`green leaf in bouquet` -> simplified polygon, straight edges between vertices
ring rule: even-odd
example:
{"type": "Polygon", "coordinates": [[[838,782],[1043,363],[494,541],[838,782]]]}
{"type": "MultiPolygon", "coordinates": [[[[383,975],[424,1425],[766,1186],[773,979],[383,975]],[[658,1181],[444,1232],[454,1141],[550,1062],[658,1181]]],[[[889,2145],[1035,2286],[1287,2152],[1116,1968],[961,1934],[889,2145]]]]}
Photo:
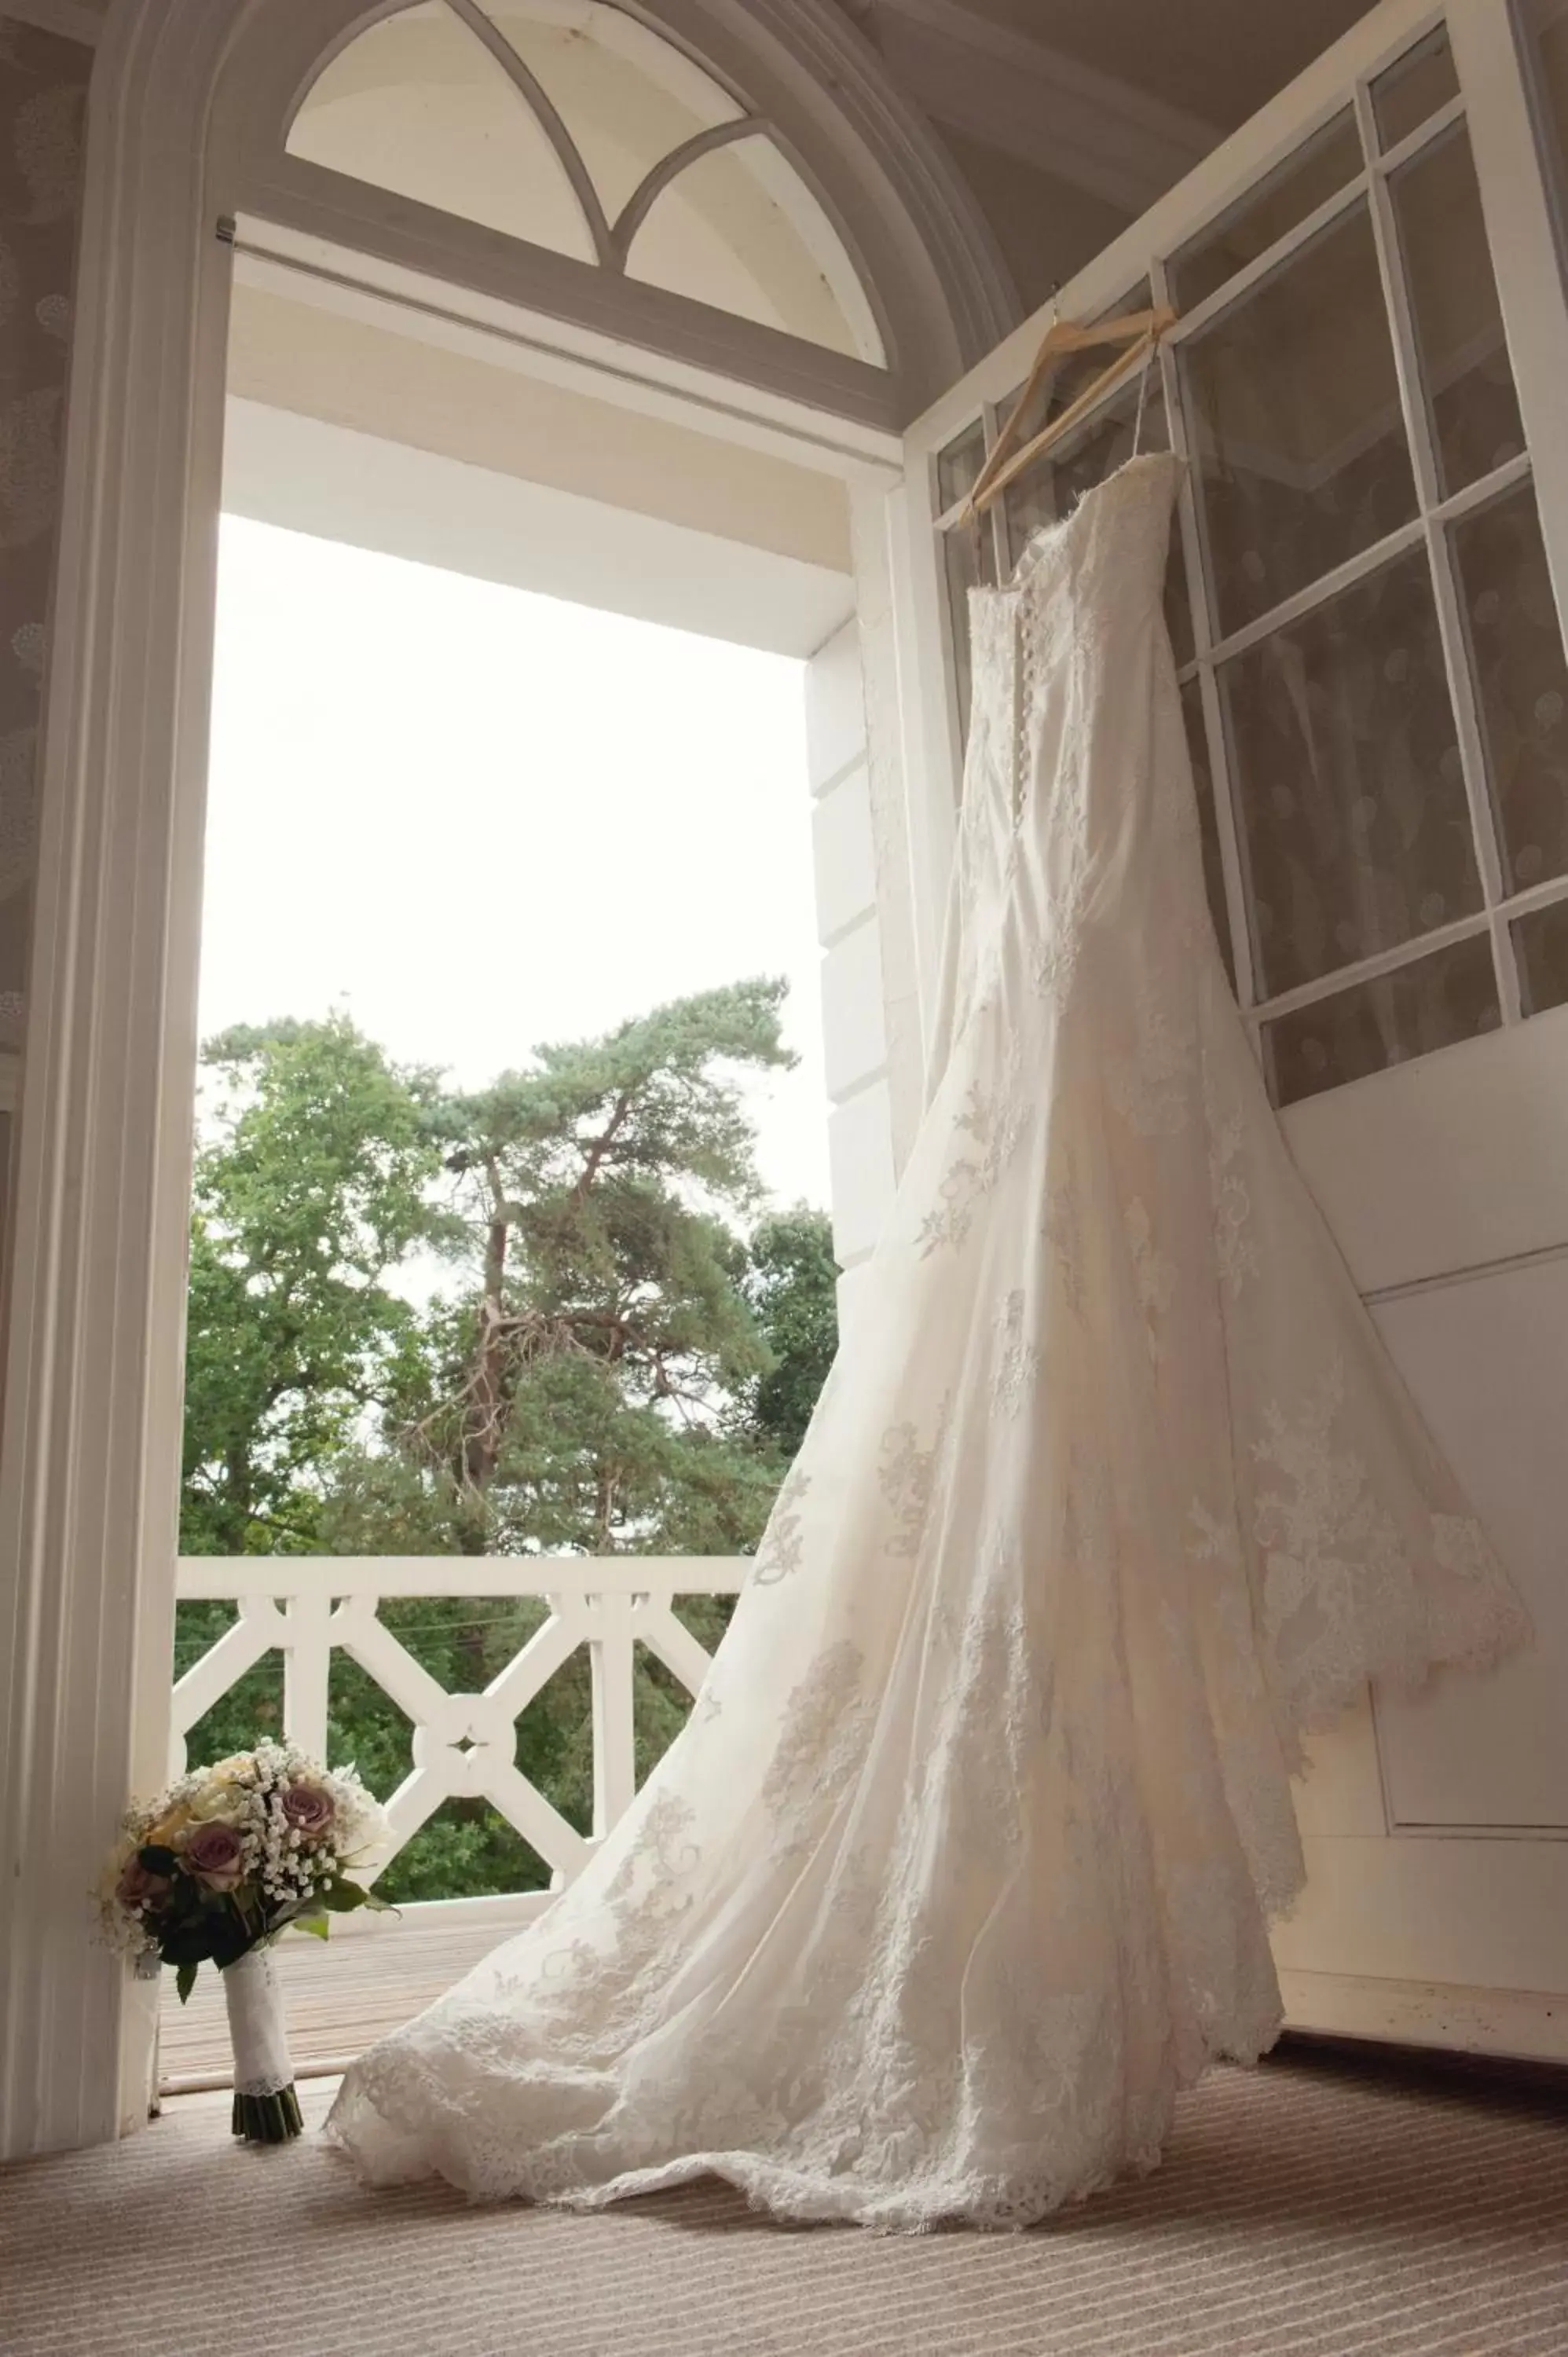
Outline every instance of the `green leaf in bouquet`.
{"type": "Polygon", "coordinates": [[[338,1877],[328,1889],[317,1895],[318,1903],[336,1912],[354,1911],[362,1907],[374,1911],[398,1912],[397,1909],[370,1887],[360,1886],[343,1877],[338,1877]]]}
{"type": "Polygon", "coordinates": [[[161,1845],[148,1845],[141,1847],[137,1854],[139,1863],[145,1871],[171,1880],[175,1876],[178,1862],[177,1852],[161,1845]]]}
{"type": "Polygon", "coordinates": [[[329,1932],[328,1917],[324,1913],[312,1913],[296,1914],[292,1920],[292,1928],[297,1929],[323,1941],[328,1940],[329,1932]]]}
{"type": "Polygon", "coordinates": [[[194,1962],[184,1962],[178,1965],[176,1975],[176,1984],[178,1999],[182,2006],[188,2002],[198,1977],[198,1964],[194,1962]]]}
{"type": "Polygon", "coordinates": [[[220,1970],[237,1961],[257,1943],[253,1931],[237,1912],[230,1910],[211,1923],[211,1958],[220,1970]]]}
{"type": "Polygon", "coordinates": [[[199,1917],[195,1921],[172,1921],[164,1929],[159,1941],[159,1952],[165,1963],[177,1967],[188,1964],[193,1966],[214,1956],[210,1922],[199,1917]]]}

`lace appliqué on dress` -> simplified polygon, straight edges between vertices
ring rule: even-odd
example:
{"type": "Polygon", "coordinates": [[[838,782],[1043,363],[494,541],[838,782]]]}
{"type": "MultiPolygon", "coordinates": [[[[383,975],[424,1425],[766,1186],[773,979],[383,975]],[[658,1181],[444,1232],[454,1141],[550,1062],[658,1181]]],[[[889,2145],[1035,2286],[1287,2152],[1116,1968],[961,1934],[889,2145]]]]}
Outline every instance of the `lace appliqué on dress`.
{"type": "Polygon", "coordinates": [[[1170,1308],[1177,1279],[1176,1268],[1155,1247],[1150,1215],[1143,1200],[1135,1198],[1124,1206],[1124,1230],[1133,1264],[1137,1298],[1143,1313],[1150,1359],[1157,1364],[1165,1353],[1159,1324],[1170,1308]]]}
{"type": "Polygon", "coordinates": [[[795,1464],[778,1493],[764,1536],[756,1555],[750,1578],[752,1584],[761,1586],[775,1585],[797,1570],[802,1559],[805,1544],[803,1503],[811,1479],[800,1463],[795,1464]]]}
{"type": "Polygon", "coordinates": [[[1112,1063],[1108,1088],[1112,1103],[1133,1129],[1142,1136],[1175,1135],[1187,1126],[1194,1106],[1197,1065],[1197,1029],[1192,1017],[1171,1005],[1146,977],[1140,985],[1137,996],[1137,1039],[1133,1053],[1112,1063]]]}
{"type": "Polygon", "coordinates": [[[992,1398],[996,1410],[1010,1420],[1016,1418],[1032,1394],[1040,1375],[1041,1352],[1026,1339],[1024,1326],[1026,1295],[1022,1288],[1015,1288],[1007,1297],[996,1319],[997,1346],[992,1381],[992,1398]]]}
{"type": "Polygon", "coordinates": [[[926,1215],[916,1234],[916,1247],[923,1259],[942,1247],[961,1247],[968,1237],[983,1204],[992,1193],[1014,1155],[1026,1125],[1028,1111],[1020,1095],[1020,1060],[1015,1048],[1009,1057],[1000,1081],[990,1087],[972,1083],[954,1122],[954,1130],[971,1138],[979,1151],[965,1154],[950,1164],[939,1184],[937,1207],[926,1215]]]}
{"type": "Polygon", "coordinates": [[[1239,1297],[1247,1277],[1257,1273],[1261,1261],[1257,1243],[1245,1232],[1252,1212],[1250,1192],[1237,1168],[1244,1146],[1244,1125],[1240,1114],[1234,1114],[1213,1134],[1209,1157],[1210,1186],[1216,1254],[1220,1277],[1233,1299],[1239,1297]]]}

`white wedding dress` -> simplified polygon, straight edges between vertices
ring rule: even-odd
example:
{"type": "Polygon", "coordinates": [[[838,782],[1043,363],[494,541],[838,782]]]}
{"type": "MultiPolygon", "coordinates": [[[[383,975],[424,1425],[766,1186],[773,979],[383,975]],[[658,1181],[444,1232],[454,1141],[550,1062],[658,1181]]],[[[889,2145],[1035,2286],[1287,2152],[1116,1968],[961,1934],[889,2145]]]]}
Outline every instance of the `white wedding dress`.
{"type": "Polygon", "coordinates": [[[1014,586],[974,595],[974,705],[929,1109],[846,1339],[693,1718],[592,1864],[542,1920],[349,2070],[328,2128],[375,2183],[438,2173],[473,2193],[594,2205],[714,2171],[779,2215],[914,2229],[949,2219],[1016,2226],[1158,2157],[1176,2092],[1215,2057],[1254,2058],[1276,2037],[1281,2006],[1265,1927],[1304,1878],[1289,1781],[1305,1728],[1331,1718],[1370,1676],[1412,1682],[1436,1662],[1482,1663],[1526,1635],[1526,1618],[1396,1377],[1283,1144],[1223,974],[1206,908],[1190,770],[1159,597],[1178,460],[1136,457],[1033,541],[1014,586]]]}

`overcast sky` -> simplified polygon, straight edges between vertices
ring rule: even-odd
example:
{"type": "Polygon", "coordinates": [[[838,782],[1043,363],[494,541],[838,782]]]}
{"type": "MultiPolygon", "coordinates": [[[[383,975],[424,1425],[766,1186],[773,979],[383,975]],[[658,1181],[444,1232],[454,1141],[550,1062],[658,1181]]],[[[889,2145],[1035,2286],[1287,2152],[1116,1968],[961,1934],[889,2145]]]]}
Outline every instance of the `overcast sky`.
{"type": "Polygon", "coordinates": [[[789,977],[786,1033],[801,1063],[759,1086],[760,1163],[778,1199],[827,1204],[826,1141],[803,714],[802,664],[229,516],[222,522],[201,987],[201,1029],[343,1007],[398,1060],[438,1064],[469,1086],[524,1060],[532,1044],[594,1034],[670,997],[762,972],[789,977]]]}

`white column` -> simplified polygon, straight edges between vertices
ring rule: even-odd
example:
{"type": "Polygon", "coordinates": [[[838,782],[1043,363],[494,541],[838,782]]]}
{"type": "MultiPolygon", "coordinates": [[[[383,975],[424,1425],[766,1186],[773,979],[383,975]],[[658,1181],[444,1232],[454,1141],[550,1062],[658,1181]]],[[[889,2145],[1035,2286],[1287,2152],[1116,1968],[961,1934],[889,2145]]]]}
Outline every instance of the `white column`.
{"type": "Polygon", "coordinates": [[[93,78],[58,576],[40,783],[41,823],[0,1486],[0,2158],[108,2138],[145,2118],[152,1991],[95,1939],[91,1889],[127,1798],[164,1781],[169,1715],[207,699],[220,470],[227,269],[202,199],[201,159],[207,94],[242,0],[113,10],[93,78]]]}
{"type": "Polygon", "coordinates": [[[823,949],[822,1004],[834,1250],[842,1269],[841,1317],[853,1295],[855,1269],[868,1259],[892,1197],[896,1169],[894,1103],[890,1082],[888,1006],[884,983],[884,946],[859,628],[852,619],[812,657],[807,674],[808,748],[812,793],[818,933],[823,949]]]}

